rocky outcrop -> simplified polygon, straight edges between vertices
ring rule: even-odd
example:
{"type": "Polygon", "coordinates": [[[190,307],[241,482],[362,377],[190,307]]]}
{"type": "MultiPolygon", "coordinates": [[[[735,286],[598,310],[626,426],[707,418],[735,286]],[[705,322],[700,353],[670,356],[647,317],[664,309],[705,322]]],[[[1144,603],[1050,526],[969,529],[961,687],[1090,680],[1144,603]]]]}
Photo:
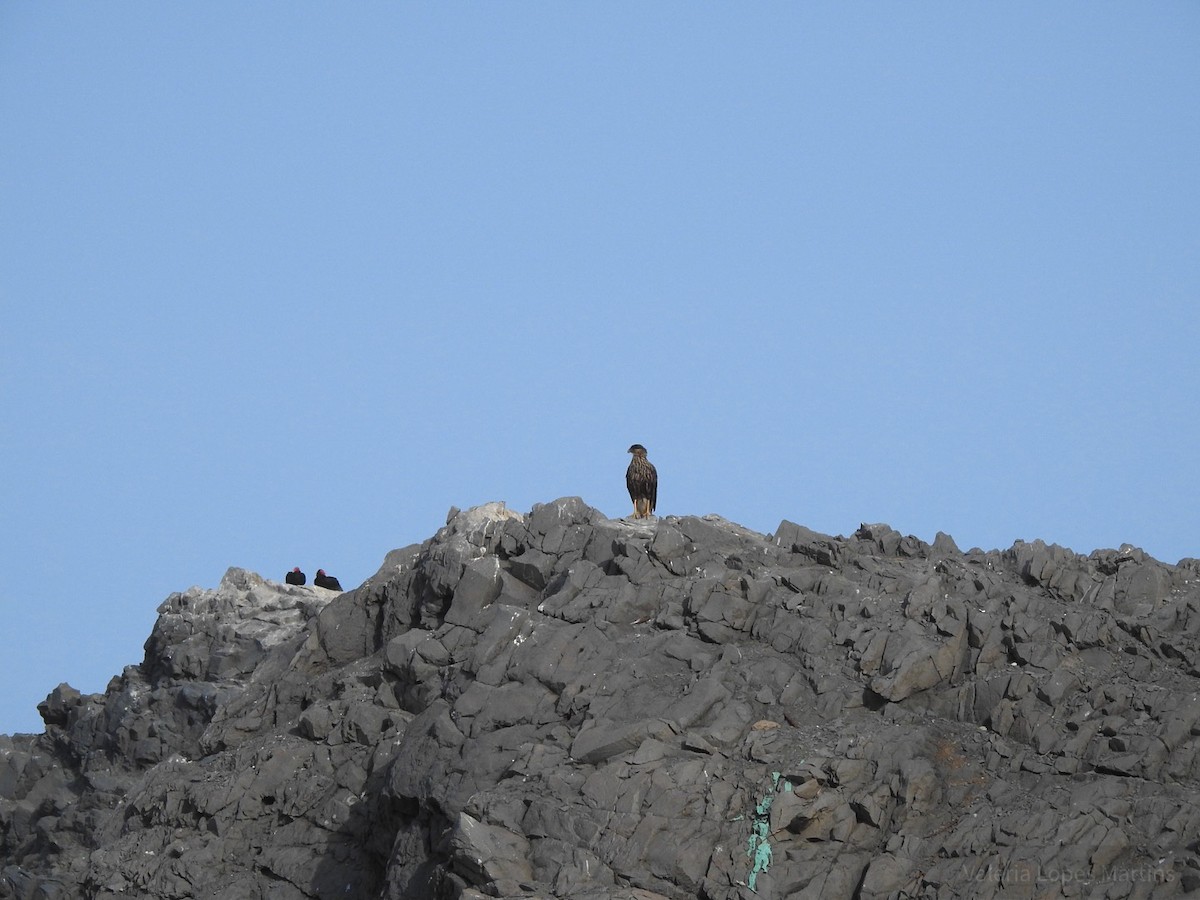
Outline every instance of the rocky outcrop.
{"type": "Polygon", "coordinates": [[[1200,701],[1200,563],[1162,564],[1129,547],[1082,556],[1053,545],[1022,542],[1003,552],[962,551],[944,534],[930,545],[881,525],[864,525],[851,537],[824,536],[787,521],[766,537],[714,516],[610,521],[575,497],[516,514],[498,504],[457,512],[430,541],[393,552],[368,582],[345,594],[269,582],[232,569],[215,591],[192,590],[164,601],[142,665],[128,667],[102,695],[84,696],[63,684],[41,705],[45,734],[0,738],[0,898],[583,898],[1127,897],[1180,896],[1200,889],[1200,701]]]}

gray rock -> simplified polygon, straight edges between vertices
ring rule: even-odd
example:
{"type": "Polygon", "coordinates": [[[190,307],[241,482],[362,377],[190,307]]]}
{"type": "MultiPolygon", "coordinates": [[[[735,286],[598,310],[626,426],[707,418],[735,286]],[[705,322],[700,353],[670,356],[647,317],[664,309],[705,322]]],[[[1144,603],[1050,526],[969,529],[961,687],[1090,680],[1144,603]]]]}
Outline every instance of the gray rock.
{"type": "Polygon", "coordinates": [[[830,537],[786,521],[768,538],[714,516],[611,521],[578,498],[563,498],[520,515],[497,503],[452,513],[430,541],[392,552],[368,582],[341,595],[271,582],[232,568],[216,589],[175,593],[162,604],[141,665],[128,667],[96,696],[60,684],[39,707],[47,727],[41,736],[0,737],[0,898],[137,897],[215,898],[577,898],[581,900],[1009,896],[1179,896],[1200,889],[1200,743],[1200,563],[1163,564],[1130,546],[1083,555],[1039,541],[965,554],[941,532],[931,546],[882,524],[861,525],[850,538],[830,537]]]}

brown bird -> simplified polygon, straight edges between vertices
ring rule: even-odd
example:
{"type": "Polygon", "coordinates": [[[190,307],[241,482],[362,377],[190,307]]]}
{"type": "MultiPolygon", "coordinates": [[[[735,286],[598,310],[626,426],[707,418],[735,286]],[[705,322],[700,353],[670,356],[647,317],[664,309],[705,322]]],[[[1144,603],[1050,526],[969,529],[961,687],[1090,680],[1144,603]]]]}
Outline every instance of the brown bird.
{"type": "Polygon", "coordinates": [[[288,572],[285,577],[286,583],[290,585],[304,585],[306,582],[306,578],[305,573],[301,571],[299,567],[295,567],[292,571],[288,572]]]}
{"type": "Polygon", "coordinates": [[[647,458],[646,448],[636,442],[628,450],[633,456],[626,474],[627,487],[634,506],[633,518],[647,518],[654,512],[656,505],[658,476],[654,466],[647,458]]]}

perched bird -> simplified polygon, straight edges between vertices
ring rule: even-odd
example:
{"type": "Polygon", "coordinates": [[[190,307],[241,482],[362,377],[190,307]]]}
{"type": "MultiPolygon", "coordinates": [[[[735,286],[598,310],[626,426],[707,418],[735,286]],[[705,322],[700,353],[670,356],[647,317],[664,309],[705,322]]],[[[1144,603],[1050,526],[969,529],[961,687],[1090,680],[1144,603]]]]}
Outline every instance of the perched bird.
{"type": "Polygon", "coordinates": [[[322,568],[318,570],[314,578],[314,585],[324,588],[337,591],[342,591],[343,589],[336,577],[327,575],[322,568]]]}
{"type": "Polygon", "coordinates": [[[634,506],[633,518],[647,518],[654,512],[656,505],[658,476],[654,466],[647,458],[646,448],[636,442],[628,450],[633,456],[626,474],[627,487],[634,506]]]}
{"type": "Polygon", "coordinates": [[[296,567],[287,574],[285,578],[286,583],[290,585],[302,585],[306,584],[306,577],[305,573],[301,571],[299,567],[296,567]]]}

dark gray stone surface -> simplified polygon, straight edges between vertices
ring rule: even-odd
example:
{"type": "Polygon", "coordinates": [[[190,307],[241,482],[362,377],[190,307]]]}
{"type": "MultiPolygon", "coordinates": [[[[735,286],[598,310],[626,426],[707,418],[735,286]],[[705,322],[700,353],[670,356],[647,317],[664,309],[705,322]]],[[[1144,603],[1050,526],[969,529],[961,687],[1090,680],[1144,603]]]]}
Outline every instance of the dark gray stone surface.
{"type": "Polygon", "coordinates": [[[85,696],[62,684],[41,704],[45,733],[0,738],[0,898],[579,898],[583,900],[930,897],[1168,897],[1200,892],[1200,563],[1161,564],[1130,546],[1083,555],[1035,540],[1001,552],[963,551],[944,533],[930,545],[877,523],[847,537],[823,535],[786,521],[766,537],[714,516],[610,521],[575,497],[561,499],[521,516],[498,504],[457,512],[430,541],[392,552],[368,582],[340,596],[231,569],[216,591],[191,590],[165,600],[142,662],[115,677],[104,694],[85,696]]]}

